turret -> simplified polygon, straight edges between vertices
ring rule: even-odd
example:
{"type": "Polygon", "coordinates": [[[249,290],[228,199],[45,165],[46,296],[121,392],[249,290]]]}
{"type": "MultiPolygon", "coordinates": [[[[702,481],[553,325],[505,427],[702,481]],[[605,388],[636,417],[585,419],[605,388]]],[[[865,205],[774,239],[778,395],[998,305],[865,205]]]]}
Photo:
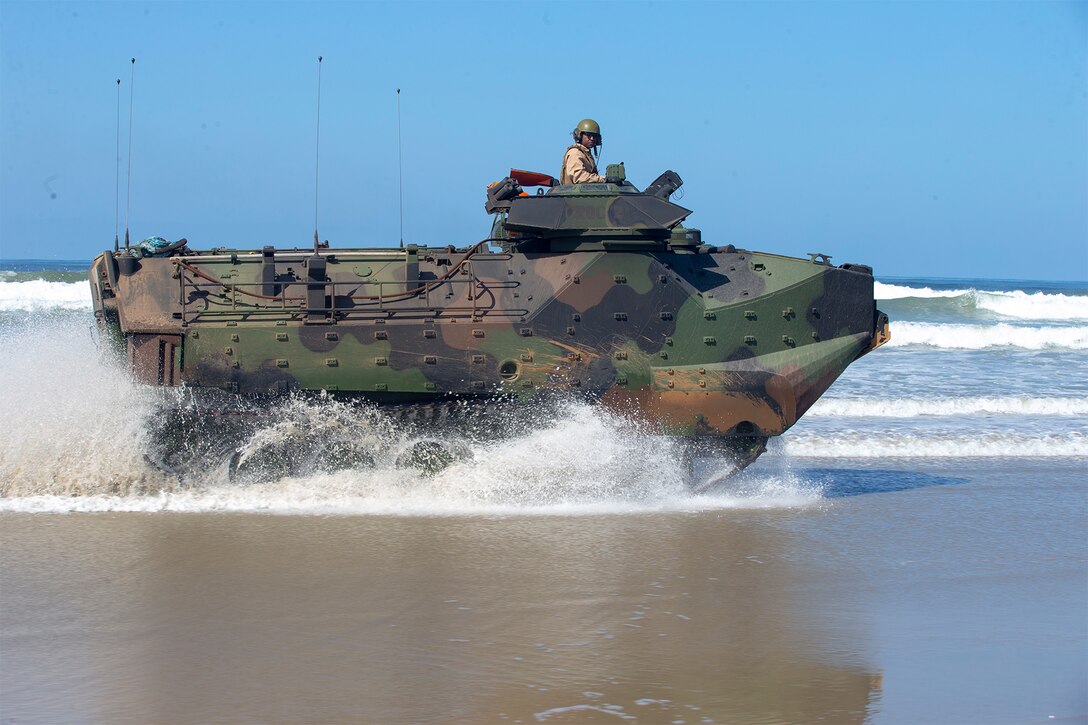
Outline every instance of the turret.
{"type": "Polygon", "coordinates": [[[684,183],[675,172],[666,171],[643,192],[626,180],[623,163],[608,166],[607,175],[620,183],[593,183],[561,186],[552,177],[513,170],[510,176],[488,188],[487,210],[498,215],[494,236],[505,238],[518,245],[547,246],[555,250],[592,244],[610,247],[616,244],[664,246],[674,239],[682,246],[688,246],[693,238],[698,240],[698,231],[678,226],[692,211],[671,202],[667,198],[684,183]],[[540,187],[534,196],[522,190],[527,184],[540,187]]]}

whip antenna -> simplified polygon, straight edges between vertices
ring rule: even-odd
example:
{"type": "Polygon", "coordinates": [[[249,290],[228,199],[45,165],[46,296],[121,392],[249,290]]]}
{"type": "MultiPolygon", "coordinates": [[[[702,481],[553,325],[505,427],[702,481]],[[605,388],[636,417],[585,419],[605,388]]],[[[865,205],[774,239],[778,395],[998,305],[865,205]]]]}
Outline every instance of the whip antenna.
{"type": "Polygon", "coordinates": [[[119,249],[119,170],[120,154],[119,150],[120,128],[120,86],[121,80],[117,78],[116,85],[117,104],[116,123],[116,142],[115,165],[115,241],[114,250],[116,253],[119,249]]]}
{"type": "Polygon", "coordinates": [[[317,127],[315,149],[315,219],[314,244],[314,250],[315,256],[318,252],[319,245],[318,228],[318,202],[319,180],[319,155],[320,133],[320,110],[321,88],[321,70],[323,57],[319,55],[318,62],[317,106],[317,127]]]}
{"type": "Polygon", "coordinates": [[[401,89],[396,88],[397,100],[397,134],[398,156],[398,174],[399,196],[400,236],[400,248],[404,248],[403,233],[403,169],[402,154],[400,97],[401,89]]]}
{"type": "Polygon", "coordinates": [[[131,60],[130,99],[129,128],[128,147],[128,159],[126,203],[126,235],[125,248],[128,249],[130,245],[129,234],[130,205],[131,195],[131,164],[133,105],[134,73],[134,69],[136,60],[133,56],[131,60]]]}

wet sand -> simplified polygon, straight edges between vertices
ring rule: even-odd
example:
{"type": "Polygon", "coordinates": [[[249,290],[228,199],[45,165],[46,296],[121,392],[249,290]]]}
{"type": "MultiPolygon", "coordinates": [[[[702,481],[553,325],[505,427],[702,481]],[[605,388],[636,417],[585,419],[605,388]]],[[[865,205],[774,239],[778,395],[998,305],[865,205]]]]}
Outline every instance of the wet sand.
{"type": "Polygon", "coordinates": [[[44,722],[687,723],[1024,723],[1083,722],[1088,716],[1088,567],[1085,542],[1088,508],[1084,463],[1060,461],[960,461],[953,466],[912,461],[906,466],[795,461],[782,476],[819,485],[822,495],[801,506],[713,506],[693,499],[690,510],[571,514],[285,515],[246,513],[0,513],[0,715],[4,723],[44,722]]]}

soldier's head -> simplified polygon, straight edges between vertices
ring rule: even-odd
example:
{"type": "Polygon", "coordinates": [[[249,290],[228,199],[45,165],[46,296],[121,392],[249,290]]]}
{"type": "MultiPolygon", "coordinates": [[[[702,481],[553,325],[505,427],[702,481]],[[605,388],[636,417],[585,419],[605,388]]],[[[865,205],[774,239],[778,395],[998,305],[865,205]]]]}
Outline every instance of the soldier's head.
{"type": "Polygon", "coordinates": [[[580,121],[572,133],[575,142],[589,149],[600,146],[602,142],[602,137],[600,127],[598,123],[592,119],[587,118],[580,121]]]}

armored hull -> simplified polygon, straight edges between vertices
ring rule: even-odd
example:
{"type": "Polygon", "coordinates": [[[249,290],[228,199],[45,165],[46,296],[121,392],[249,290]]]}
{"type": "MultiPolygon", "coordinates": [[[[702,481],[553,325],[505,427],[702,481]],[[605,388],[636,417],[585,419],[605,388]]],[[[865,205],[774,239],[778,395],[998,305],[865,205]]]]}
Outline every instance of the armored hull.
{"type": "Polygon", "coordinates": [[[666,199],[676,185],[640,192],[628,183],[557,186],[546,176],[547,192],[528,197],[521,189],[541,177],[516,172],[490,190],[487,209],[496,215],[490,239],[469,247],[344,248],[191,250],[185,245],[152,255],[135,249],[97,256],[89,272],[96,315],[103,329],[121,343],[135,378],[150,385],[219,389],[243,398],[312,390],[365,398],[381,405],[437,405],[452,401],[531,401],[558,395],[583,396],[644,421],[657,432],[725,444],[753,460],[767,439],[791,427],[850,364],[888,339],[887,318],[874,307],[872,270],[860,265],[833,266],[824,254],[802,259],[702,243],[700,232],[679,225],[689,212],[666,199]]]}

